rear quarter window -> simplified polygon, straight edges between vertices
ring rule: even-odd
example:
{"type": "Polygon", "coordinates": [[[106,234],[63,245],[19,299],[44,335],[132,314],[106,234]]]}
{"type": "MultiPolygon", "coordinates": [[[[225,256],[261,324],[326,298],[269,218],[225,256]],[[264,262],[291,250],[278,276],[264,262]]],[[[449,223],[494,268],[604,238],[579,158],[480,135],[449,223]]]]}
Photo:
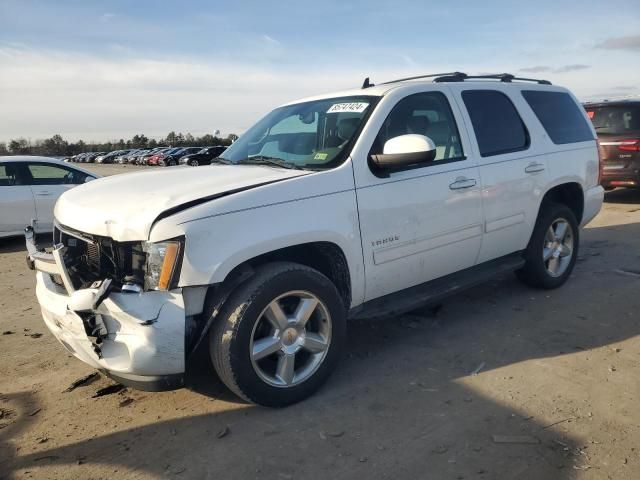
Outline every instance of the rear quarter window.
{"type": "Polygon", "coordinates": [[[495,90],[464,90],[462,94],[462,99],[469,114],[480,152],[481,156],[485,157],[525,150],[529,147],[529,134],[518,112],[509,97],[503,93],[495,90]]]}
{"type": "Polygon", "coordinates": [[[595,139],[581,108],[568,93],[560,92],[525,90],[522,95],[533,111],[554,144],[562,144],[575,143],[593,140],[595,139]]]}

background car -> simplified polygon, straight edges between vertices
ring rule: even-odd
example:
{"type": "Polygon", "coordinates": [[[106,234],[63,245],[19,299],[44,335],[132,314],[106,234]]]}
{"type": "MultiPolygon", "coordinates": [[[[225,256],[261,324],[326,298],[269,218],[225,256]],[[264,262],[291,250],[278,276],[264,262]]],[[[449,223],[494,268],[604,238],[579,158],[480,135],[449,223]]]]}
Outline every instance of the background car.
{"type": "Polygon", "coordinates": [[[178,150],[172,153],[168,153],[159,160],[158,164],[162,166],[174,166],[178,165],[179,161],[183,156],[199,152],[203,147],[185,147],[178,150]]]}
{"type": "Polygon", "coordinates": [[[104,155],[99,156],[95,158],[95,163],[109,164],[114,163],[115,158],[121,155],[127,154],[134,149],[127,149],[125,150],[121,150],[113,151],[104,155]]]}
{"type": "Polygon", "coordinates": [[[155,148],[147,151],[140,155],[136,158],[135,163],[141,165],[147,165],[148,159],[152,156],[159,153],[166,151],[170,149],[170,147],[157,147],[155,148]]]}
{"type": "Polygon", "coordinates": [[[168,156],[183,149],[183,147],[171,147],[166,150],[158,152],[146,158],[146,165],[159,165],[161,160],[166,156],[168,156]]]}
{"type": "Polygon", "coordinates": [[[55,203],[60,195],[71,188],[99,177],[98,175],[77,167],[69,165],[59,160],[46,157],[28,156],[0,156],[0,218],[0,238],[22,234],[26,226],[32,225],[37,233],[50,232],[53,228],[53,211],[55,203]]]}
{"type": "Polygon", "coordinates": [[[598,138],[599,148],[602,162],[601,183],[605,189],[612,189],[618,187],[640,187],[640,100],[625,100],[621,101],[608,101],[600,103],[589,103],[584,105],[588,115],[594,125],[598,138]]]}
{"type": "Polygon", "coordinates": [[[221,146],[213,146],[209,147],[206,147],[196,153],[188,154],[180,158],[179,163],[182,165],[192,165],[190,166],[211,165],[211,160],[219,156],[225,151],[227,147],[221,146]]]}

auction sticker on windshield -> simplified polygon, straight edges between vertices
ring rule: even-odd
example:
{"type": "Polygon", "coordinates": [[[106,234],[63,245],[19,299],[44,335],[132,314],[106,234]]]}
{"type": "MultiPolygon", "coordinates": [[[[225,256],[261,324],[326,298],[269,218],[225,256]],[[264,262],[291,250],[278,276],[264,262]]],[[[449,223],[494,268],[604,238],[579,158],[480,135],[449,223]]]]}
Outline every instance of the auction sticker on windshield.
{"type": "Polygon", "coordinates": [[[369,103],[359,102],[353,102],[351,103],[338,103],[333,105],[328,109],[327,113],[341,113],[346,112],[361,113],[368,107],[369,103]]]}

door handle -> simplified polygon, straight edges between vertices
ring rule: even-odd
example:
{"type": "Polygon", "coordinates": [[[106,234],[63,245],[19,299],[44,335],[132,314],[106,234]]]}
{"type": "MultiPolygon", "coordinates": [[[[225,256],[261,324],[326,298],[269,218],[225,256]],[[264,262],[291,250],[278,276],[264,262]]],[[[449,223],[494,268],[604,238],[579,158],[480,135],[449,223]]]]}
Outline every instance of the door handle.
{"type": "Polygon", "coordinates": [[[52,193],[48,191],[45,191],[41,192],[36,192],[35,195],[40,196],[48,196],[52,195],[52,193]]]}
{"type": "Polygon", "coordinates": [[[471,179],[464,177],[458,177],[454,182],[449,185],[449,189],[454,190],[465,189],[473,187],[477,184],[475,179],[471,179]]]}
{"type": "Polygon", "coordinates": [[[526,174],[527,173],[536,173],[541,172],[545,170],[545,165],[541,163],[537,163],[533,162],[535,163],[530,163],[525,169],[526,174]]]}

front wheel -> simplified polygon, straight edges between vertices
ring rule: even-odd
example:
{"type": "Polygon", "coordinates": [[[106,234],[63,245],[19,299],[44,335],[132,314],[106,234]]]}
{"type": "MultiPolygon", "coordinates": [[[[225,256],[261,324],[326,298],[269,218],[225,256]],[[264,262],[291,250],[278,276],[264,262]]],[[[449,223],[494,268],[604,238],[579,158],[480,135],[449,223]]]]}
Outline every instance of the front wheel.
{"type": "Polygon", "coordinates": [[[199,166],[199,164],[198,160],[194,159],[192,160],[190,160],[189,163],[190,165],[195,167],[199,166]]]}
{"type": "Polygon", "coordinates": [[[268,407],[282,407],[301,401],[315,392],[327,379],[335,367],[342,351],[346,335],[346,312],[341,298],[334,284],[320,272],[302,265],[288,262],[277,262],[258,267],[256,274],[239,287],[225,303],[210,333],[210,353],[214,367],[220,378],[234,393],[248,401],[268,407]]]}
{"type": "Polygon", "coordinates": [[[527,284],[538,288],[551,289],[559,287],[568,279],[575,265],[578,253],[579,243],[579,225],[571,209],[565,205],[551,202],[542,205],[537,221],[528,246],[525,252],[525,266],[517,272],[518,278],[527,284]]]}

